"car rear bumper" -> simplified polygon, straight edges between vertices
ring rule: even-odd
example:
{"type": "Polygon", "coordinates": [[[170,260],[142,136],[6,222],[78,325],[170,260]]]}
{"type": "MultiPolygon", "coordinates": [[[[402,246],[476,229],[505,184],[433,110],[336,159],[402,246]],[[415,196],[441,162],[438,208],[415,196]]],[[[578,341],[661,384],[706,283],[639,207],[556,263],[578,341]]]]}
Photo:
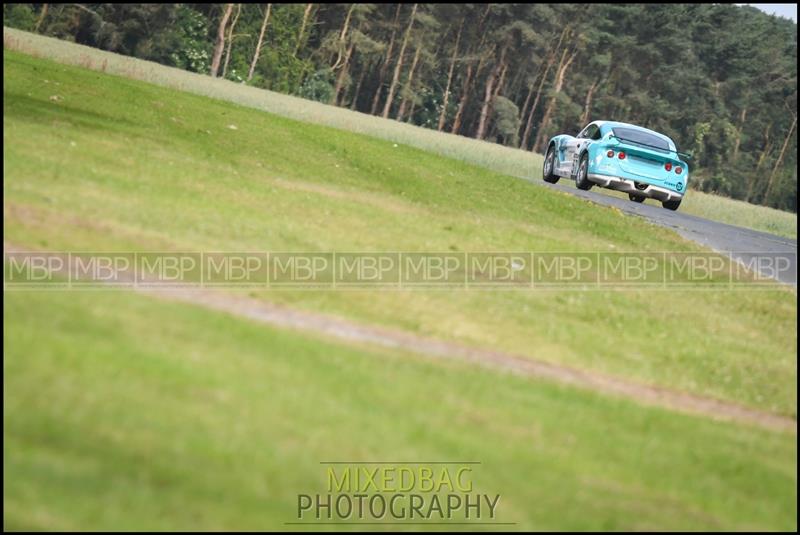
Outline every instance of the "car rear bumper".
{"type": "Polygon", "coordinates": [[[590,172],[587,176],[589,180],[601,186],[620,191],[662,201],[674,201],[682,199],[683,194],[661,187],[615,176],[595,174],[590,172]],[[637,188],[637,183],[642,189],[637,188]]]}

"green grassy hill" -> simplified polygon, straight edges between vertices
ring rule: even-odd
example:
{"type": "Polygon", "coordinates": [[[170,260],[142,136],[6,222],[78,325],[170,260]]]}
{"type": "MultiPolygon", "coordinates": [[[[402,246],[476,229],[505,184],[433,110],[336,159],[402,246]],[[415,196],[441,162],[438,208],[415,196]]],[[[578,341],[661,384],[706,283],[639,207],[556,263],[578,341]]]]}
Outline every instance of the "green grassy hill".
{"type": "MultiPolygon", "coordinates": [[[[48,250],[283,251],[697,251],[701,248],[647,222],[500,174],[409,147],[335,129],[298,122],[226,103],[6,52],[4,147],[5,238],[16,244],[48,250]]],[[[660,291],[580,292],[304,291],[281,290],[262,294],[265,299],[428,335],[526,355],[739,402],[791,415],[796,408],[796,310],[794,293],[784,290],[757,292],[660,291]]]]}
{"type": "MultiPolygon", "coordinates": [[[[336,128],[418,148],[465,162],[475,164],[497,172],[519,177],[540,177],[543,159],[541,155],[466,137],[437,132],[429,129],[385,119],[280,93],[269,91],[168,67],[155,63],[112,53],[11,28],[4,27],[4,45],[7,50],[19,51],[32,55],[86,68],[226,101],[289,118],[336,128]]],[[[742,226],[793,238],[797,238],[797,214],[695,191],[683,200],[681,211],[725,223],[742,226]]],[[[612,190],[597,190],[613,195],[612,190]]]]}
{"type": "MultiPolygon", "coordinates": [[[[475,457],[485,464],[483,485],[507,496],[507,520],[531,529],[796,528],[796,436],[718,423],[461,365],[425,362],[413,356],[265,329],[240,319],[115,291],[110,293],[4,293],[4,499],[6,528],[52,529],[283,528],[298,490],[322,484],[318,462],[326,457],[475,457]]],[[[699,251],[699,247],[648,223],[478,166],[382,139],[285,118],[230,103],[4,51],[4,240],[41,250],[418,251],[699,251]]],[[[470,345],[501,350],[739,403],[785,415],[796,415],[796,295],[789,289],[744,292],[636,291],[254,291],[260,299],[470,345]]]]}

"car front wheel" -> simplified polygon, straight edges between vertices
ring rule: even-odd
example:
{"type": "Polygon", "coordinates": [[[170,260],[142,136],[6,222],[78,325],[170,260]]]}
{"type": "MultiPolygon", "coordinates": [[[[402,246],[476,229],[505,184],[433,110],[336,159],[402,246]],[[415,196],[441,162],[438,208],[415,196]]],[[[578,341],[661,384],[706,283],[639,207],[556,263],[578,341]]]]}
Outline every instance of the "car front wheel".
{"type": "Polygon", "coordinates": [[[638,195],[633,194],[629,194],[629,200],[638,203],[642,203],[645,199],[645,197],[638,195]]]}
{"type": "Polygon", "coordinates": [[[674,211],[678,210],[679,207],[681,203],[681,202],[680,198],[679,200],[671,201],[663,201],[662,204],[663,207],[669,210],[674,211]]]}

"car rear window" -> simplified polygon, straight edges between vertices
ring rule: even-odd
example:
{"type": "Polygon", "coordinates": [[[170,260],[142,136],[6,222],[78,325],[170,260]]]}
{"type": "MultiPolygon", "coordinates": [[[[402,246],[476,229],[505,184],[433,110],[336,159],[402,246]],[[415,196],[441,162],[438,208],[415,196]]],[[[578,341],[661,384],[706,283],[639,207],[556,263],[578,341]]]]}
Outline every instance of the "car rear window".
{"type": "Polygon", "coordinates": [[[662,138],[642,131],[629,128],[617,127],[612,129],[613,135],[620,139],[660,150],[667,151],[671,150],[668,142],[662,138]]]}

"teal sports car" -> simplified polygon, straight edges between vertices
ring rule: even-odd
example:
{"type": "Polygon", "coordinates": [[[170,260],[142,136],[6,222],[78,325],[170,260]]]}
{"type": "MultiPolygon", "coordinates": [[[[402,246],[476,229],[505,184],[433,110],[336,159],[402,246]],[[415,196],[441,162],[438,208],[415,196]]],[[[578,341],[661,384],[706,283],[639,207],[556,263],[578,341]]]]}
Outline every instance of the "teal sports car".
{"type": "Polygon", "coordinates": [[[557,135],[549,141],[543,167],[543,178],[546,182],[555,183],[562,177],[573,179],[580,190],[589,190],[595,185],[628,193],[630,201],[642,203],[647,197],[661,201],[663,207],[673,211],[678,209],[687,187],[689,170],[686,160],[689,155],[678,152],[675,143],[667,136],[635,125],[610,121],[594,121],[585,127],[577,136],[557,135]]]}

